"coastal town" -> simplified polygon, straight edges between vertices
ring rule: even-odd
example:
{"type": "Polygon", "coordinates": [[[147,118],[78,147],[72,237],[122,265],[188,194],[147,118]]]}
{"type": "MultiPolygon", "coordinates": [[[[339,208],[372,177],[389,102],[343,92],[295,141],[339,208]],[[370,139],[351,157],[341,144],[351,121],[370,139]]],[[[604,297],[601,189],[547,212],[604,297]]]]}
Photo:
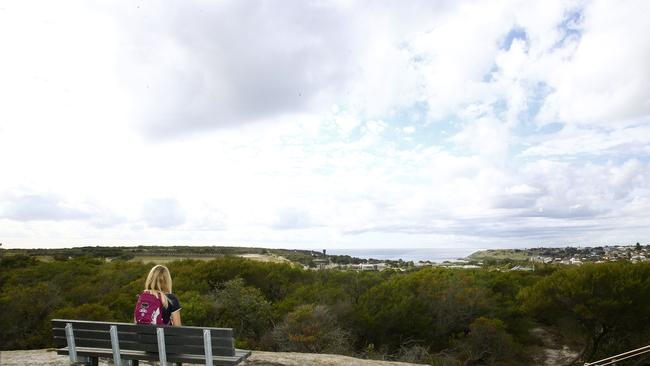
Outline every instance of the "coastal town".
{"type": "Polygon", "coordinates": [[[600,263],[622,261],[627,261],[634,263],[650,261],[650,245],[642,245],[636,242],[636,245],[620,245],[589,247],[546,247],[519,249],[492,249],[476,252],[465,258],[461,258],[439,262],[424,260],[416,261],[365,259],[354,258],[342,256],[348,260],[341,261],[341,256],[328,256],[325,250],[321,253],[313,252],[313,266],[304,267],[318,270],[333,269],[364,271],[381,271],[390,269],[404,271],[410,269],[425,267],[437,267],[467,269],[472,269],[493,266],[498,269],[503,267],[509,270],[520,271],[534,270],[535,266],[539,264],[550,265],[580,265],[588,263],[600,263]]]}
{"type": "Polygon", "coordinates": [[[634,245],[621,245],[586,247],[557,247],[559,248],[546,247],[523,249],[505,249],[489,250],[477,252],[469,256],[469,259],[487,261],[491,262],[500,260],[523,261],[527,261],[533,263],[556,264],[567,265],[580,265],[586,263],[600,263],[618,261],[629,261],[633,263],[642,262],[646,261],[650,259],[650,245],[643,245],[637,243],[634,245]]]}

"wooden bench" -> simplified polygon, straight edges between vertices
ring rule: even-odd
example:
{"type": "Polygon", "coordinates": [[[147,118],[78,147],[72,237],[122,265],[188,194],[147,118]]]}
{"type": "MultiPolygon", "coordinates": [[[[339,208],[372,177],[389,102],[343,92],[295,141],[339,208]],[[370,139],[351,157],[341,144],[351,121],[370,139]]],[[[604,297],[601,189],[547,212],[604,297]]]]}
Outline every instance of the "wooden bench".
{"type": "Polygon", "coordinates": [[[98,357],[112,358],[116,366],[127,365],[138,365],[139,360],[159,361],[161,366],[166,366],[173,363],[189,363],[210,365],[237,365],[250,355],[250,351],[235,349],[232,328],[141,325],[124,323],[52,319],[52,329],[55,346],[59,355],[69,355],[71,365],[98,365],[98,357]]]}

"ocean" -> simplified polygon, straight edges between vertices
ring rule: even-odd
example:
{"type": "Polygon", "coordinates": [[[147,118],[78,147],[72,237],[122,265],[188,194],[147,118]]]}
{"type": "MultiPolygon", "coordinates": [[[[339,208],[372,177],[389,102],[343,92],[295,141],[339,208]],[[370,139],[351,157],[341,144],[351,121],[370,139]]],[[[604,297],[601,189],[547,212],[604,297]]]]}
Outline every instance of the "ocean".
{"type": "Polygon", "coordinates": [[[362,249],[356,248],[354,249],[327,249],[327,254],[336,255],[349,255],[353,257],[364,258],[368,259],[372,258],[380,260],[396,260],[401,259],[405,261],[424,261],[428,260],[434,262],[438,262],[451,261],[459,259],[463,259],[469,255],[484,248],[405,248],[371,249],[362,249]]]}

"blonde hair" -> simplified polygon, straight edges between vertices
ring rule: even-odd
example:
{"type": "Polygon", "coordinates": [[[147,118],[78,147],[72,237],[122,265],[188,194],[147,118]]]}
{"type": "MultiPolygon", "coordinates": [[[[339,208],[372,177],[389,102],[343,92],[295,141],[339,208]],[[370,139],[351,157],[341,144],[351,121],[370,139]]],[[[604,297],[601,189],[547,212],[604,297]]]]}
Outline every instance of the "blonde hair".
{"type": "Polygon", "coordinates": [[[172,281],[170,273],[167,267],[160,265],[155,265],[150,271],[145,282],[145,288],[144,290],[155,295],[159,297],[164,307],[167,308],[168,306],[168,300],[166,295],[164,294],[172,292],[172,281]]]}

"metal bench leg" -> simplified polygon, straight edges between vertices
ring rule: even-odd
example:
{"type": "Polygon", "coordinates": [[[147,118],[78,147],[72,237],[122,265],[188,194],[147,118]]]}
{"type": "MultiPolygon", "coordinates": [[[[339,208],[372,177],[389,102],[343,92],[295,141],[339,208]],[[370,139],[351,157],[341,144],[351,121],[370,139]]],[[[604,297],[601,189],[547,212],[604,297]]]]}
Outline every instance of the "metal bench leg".
{"type": "Polygon", "coordinates": [[[75,364],[75,365],[94,366],[98,366],[98,359],[97,357],[83,356],[77,356],[77,360],[78,360],[75,364]]]}
{"type": "MultiPolygon", "coordinates": [[[[139,361],[137,360],[133,360],[127,359],[129,360],[121,360],[121,364],[119,366],[137,366],[139,365],[139,361]]],[[[107,361],[109,366],[117,366],[112,359],[108,359],[107,361]]],[[[99,365],[95,365],[93,366],[97,366],[99,365]]]]}
{"type": "Polygon", "coordinates": [[[84,356],[86,357],[79,357],[80,361],[79,362],[89,366],[98,366],[98,357],[84,356]]]}

